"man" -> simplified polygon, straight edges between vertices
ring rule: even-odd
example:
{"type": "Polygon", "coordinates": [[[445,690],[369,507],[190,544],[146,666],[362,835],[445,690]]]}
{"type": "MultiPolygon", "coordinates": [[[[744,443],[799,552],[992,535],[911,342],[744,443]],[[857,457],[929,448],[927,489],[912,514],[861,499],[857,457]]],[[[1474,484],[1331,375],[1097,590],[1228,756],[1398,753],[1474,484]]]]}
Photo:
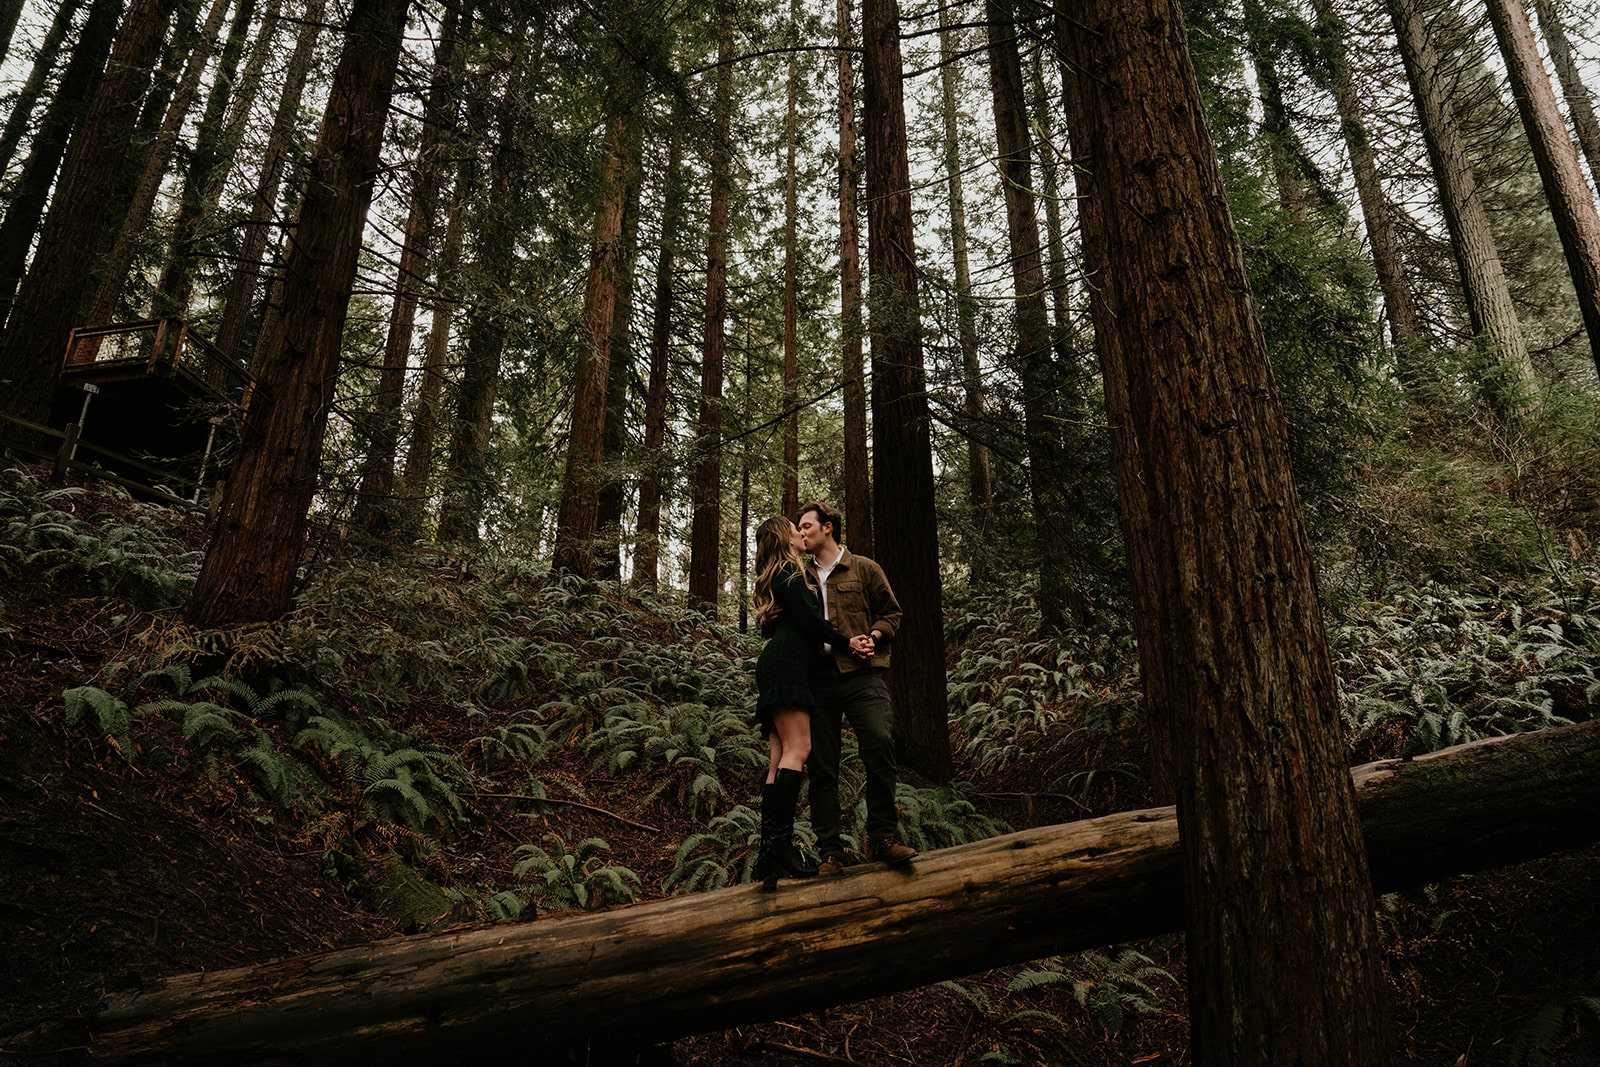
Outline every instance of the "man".
{"type": "Polygon", "coordinates": [[[892,737],[893,714],[885,676],[890,663],[889,647],[901,620],[902,611],[879,564],[842,548],[843,517],[826,503],[813,502],[804,505],[796,522],[805,551],[811,554],[824,613],[841,633],[854,635],[850,648],[825,648],[816,672],[809,769],[811,819],[822,861],[818,873],[825,876],[842,874],[846,864],[840,833],[839,776],[843,720],[847,717],[855,733],[866,774],[867,834],[863,849],[868,858],[903,865],[917,854],[916,850],[898,841],[898,818],[895,796],[897,766],[892,737]]]}

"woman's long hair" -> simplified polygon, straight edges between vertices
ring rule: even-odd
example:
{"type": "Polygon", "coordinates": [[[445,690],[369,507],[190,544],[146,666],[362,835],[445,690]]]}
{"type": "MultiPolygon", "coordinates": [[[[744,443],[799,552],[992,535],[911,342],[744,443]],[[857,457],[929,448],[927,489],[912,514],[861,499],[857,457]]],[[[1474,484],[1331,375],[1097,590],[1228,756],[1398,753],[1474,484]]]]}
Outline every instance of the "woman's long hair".
{"type": "Polygon", "coordinates": [[[786,561],[798,567],[809,583],[811,579],[793,542],[795,527],[790,520],[782,516],[775,516],[762,522],[755,532],[756,550],[753,600],[758,624],[763,628],[780,614],[782,609],[775,601],[772,584],[779,569],[786,561]]]}

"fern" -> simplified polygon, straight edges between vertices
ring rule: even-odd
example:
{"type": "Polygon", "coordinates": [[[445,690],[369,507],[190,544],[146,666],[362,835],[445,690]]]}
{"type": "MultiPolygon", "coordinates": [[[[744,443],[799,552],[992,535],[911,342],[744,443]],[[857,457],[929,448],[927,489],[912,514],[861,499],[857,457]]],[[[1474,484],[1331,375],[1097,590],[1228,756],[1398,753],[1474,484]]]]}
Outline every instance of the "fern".
{"type": "Polygon", "coordinates": [[[128,707],[122,700],[94,686],[79,686],[63,692],[67,725],[73,726],[91,715],[98,730],[124,759],[132,763],[135,751],[131,735],[132,715],[128,707]]]}
{"type": "Polygon", "coordinates": [[[1547,1002],[1534,1011],[1512,1036],[1506,1059],[1507,1067],[1547,1067],[1560,1042],[1586,1018],[1590,1025],[1600,1024],[1600,997],[1581,994],[1547,1002]]]}
{"type": "Polygon", "coordinates": [[[1050,958],[1018,973],[1008,986],[1008,992],[1019,993],[1054,985],[1066,985],[1079,1007],[1090,1011],[1107,1033],[1118,1034],[1125,1027],[1128,1015],[1148,1015],[1163,1011],[1161,995],[1156,983],[1177,984],[1171,974],[1155,965],[1149,958],[1132,949],[1125,948],[1114,954],[1087,952],[1075,956],[1050,958]]]}
{"type": "Polygon", "coordinates": [[[601,865],[599,854],[609,850],[609,844],[597,837],[586,838],[569,848],[568,839],[554,833],[544,835],[550,849],[530,844],[521,846],[515,851],[522,857],[512,870],[519,879],[535,873],[543,879],[535,891],[546,905],[558,910],[570,908],[595,909],[613,903],[633,903],[640,881],[636,873],[623,865],[601,865]]]}
{"type": "MultiPolygon", "coordinates": [[[[705,831],[690,834],[677,846],[675,867],[663,881],[662,888],[668,892],[679,893],[715,890],[737,882],[749,881],[752,875],[760,822],[758,812],[739,804],[726,813],[713,818],[705,831]]],[[[804,827],[796,827],[804,837],[804,827]]]]}

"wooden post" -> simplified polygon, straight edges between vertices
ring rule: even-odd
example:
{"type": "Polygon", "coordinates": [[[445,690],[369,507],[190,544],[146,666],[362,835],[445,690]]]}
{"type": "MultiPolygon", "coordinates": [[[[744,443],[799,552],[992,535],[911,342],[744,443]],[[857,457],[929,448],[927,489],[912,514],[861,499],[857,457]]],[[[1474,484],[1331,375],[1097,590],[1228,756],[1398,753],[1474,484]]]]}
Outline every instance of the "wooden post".
{"type": "Polygon", "coordinates": [[[75,454],[80,432],[80,426],[76,423],[69,423],[65,429],[65,435],[57,455],[50,479],[52,484],[61,485],[65,480],[66,472],[75,454]]]}

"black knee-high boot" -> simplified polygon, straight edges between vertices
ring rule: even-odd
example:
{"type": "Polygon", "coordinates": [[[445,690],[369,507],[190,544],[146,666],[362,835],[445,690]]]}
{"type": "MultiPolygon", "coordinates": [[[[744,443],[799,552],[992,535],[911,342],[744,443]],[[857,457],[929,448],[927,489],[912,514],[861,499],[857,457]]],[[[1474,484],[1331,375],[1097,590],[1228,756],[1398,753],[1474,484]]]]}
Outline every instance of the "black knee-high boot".
{"type": "Polygon", "coordinates": [[[767,891],[775,890],[778,871],[772,856],[772,851],[775,835],[772,827],[775,810],[774,792],[776,787],[771,783],[763,783],[762,790],[760,812],[761,819],[758,852],[753,874],[756,881],[761,882],[767,891]]]}
{"type": "Polygon", "coordinates": [[[791,877],[814,877],[818,868],[807,863],[793,841],[794,821],[800,787],[804,780],[803,772],[789,769],[778,769],[773,783],[763,787],[761,844],[755,875],[769,891],[775,888],[779,875],[791,877]]]}

